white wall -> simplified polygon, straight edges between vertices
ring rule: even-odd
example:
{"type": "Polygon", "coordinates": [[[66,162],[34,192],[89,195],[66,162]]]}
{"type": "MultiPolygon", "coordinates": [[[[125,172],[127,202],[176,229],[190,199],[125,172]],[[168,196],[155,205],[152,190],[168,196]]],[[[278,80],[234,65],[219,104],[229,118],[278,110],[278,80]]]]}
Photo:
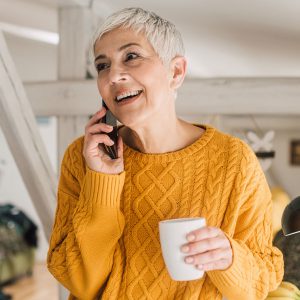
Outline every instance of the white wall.
{"type": "Polygon", "coordinates": [[[58,23],[57,11],[55,7],[50,5],[46,5],[39,1],[19,0],[0,0],[0,21],[12,24],[34,28],[53,32],[57,31],[58,23]]]}
{"type": "Polygon", "coordinates": [[[9,34],[5,34],[5,38],[11,55],[12,56],[20,76],[23,82],[38,81],[57,80],[57,46],[36,41],[27,39],[20,38],[9,34]]]}

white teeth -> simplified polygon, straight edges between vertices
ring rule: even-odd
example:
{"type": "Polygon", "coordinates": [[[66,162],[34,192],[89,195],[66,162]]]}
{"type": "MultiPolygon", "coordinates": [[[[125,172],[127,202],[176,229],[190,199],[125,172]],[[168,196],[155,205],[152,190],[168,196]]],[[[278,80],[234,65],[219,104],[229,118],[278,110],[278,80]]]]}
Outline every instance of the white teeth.
{"type": "Polygon", "coordinates": [[[127,92],[122,94],[118,96],[117,96],[116,100],[117,98],[117,101],[120,101],[125,98],[130,96],[134,96],[138,95],[141,91],[134,91],[130,92],[127,92]]]}

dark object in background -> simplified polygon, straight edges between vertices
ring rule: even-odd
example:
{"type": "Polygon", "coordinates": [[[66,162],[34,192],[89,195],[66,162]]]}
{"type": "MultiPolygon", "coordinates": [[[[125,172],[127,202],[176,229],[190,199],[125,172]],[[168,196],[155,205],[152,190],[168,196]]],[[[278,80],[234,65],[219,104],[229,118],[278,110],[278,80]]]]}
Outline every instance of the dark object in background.
{"type": "Polygon", "coordinates": [[[36,248],[37,246],[37,227],[35,223],[24,213],[18,209],[13,205],[9,204],[5,204],[7,205],[0,205],[0,226],[3,225],[9,226],[9,224],[17,226],[16,227],[16,229],[20,235],[22,235],[25,241],[28,245],[33,247],[36,248]]]}
{"type": "Polygon", "coordinates": [[[300,274],[299,270],[300,260],[300,234],[295,234],[287,236],[284,235],[281,229],[276,235],[274,239],[273,244],[282,251],[284,259],[284,276],[283,280],[290,282],[294,284],[300,289],[300,274]]]}
{"type": "Polygon", "coordinates": [[[291,148],[290,159],[291,165],[298,166],[300,165],[300,140],[293,140],[295,141],[291,141],[291,148]]]}
{"type": "Polygon", "coordinates": [[[0,300],[11,300],[12,298],[13,297],[7,294],[4,294],[1,290],[0,293],[0,300]]]}
{"type": "Polygon", "coordinates": [[[282,217],[281,224],[282,222],[282,228],[284,235],[289,236],[287,235],[292,235],[298,233],[300,233],[300,197],[297,197],[288,204],[284,210],[282,217]]]}
{"type": "MultiPolygon", "coordinates": [[[[24,276],[30,276],[33,270],[35,253],[35,249],[37,246],[37,227],[25,213],[10,204],[0,205],[0,288],[13,282],[24,276]]],[[[0,300],[5,299],[9,299],[9,295],[0,294],[0,300]]]]}

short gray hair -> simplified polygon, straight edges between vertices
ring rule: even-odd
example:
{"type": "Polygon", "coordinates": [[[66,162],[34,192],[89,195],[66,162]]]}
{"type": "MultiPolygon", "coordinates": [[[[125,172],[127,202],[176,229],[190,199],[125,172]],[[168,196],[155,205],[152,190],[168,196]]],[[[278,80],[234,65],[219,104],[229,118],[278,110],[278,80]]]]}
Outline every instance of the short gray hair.
{"type": "Polygon", "coordinates": [[[180,32],[176,29],[175,25],[152,12],[139,8],[125,8],[110,15],[104,22],[96,32],[93,41],[93,46],[95,47],[96,42],[106,33],[120,27],[131,28],[138,33],[143,32],[163,63],[168,64],[176,56],[183,56],[185,52],[182,38],[180,32]]]}

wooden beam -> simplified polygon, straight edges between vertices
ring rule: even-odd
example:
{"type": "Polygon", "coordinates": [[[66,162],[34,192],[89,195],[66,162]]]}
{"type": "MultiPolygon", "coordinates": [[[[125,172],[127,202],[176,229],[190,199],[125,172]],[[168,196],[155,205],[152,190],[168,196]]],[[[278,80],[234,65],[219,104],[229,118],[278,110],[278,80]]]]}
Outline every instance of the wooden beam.
{"type": "MultiPolygon", "coordinates": [[[[60,80],[84,80],[87,72],[88,52],[90,38],[92,30],[92,25],[93,17],[90,9],[82,7],[61,7],[59,10],[59,28],[60,34],[59,55],[58,76],[60,80]]],[[[83,134],[84,125],[88,122],[88,114],[70,114],[63,110],[62,113],[58,115],[58,165],[60,165],[63,155],[68,145],[77,137],[83,134]]],[[[86,94],[79,94],[82,90],[81,85],[69,87],[67,90],[63,87],[63,93],[66,97],[65,101],[69,102],[70,105],[69,110],[74,104],[69,101],[76,95],[80,96],[82,109],[86,98],[86,94]]],[[[52,94],[52,99],[50,100],[56,104],[54,105],[59,105],[56,100],[60,98],[52,94]]]]}
{"type": "Polygon", "coordinates": [[[22,25],[18,25],[4,22],[0,22],[0,30],[19,37],[26,39],[34,40],[40,42],[46,43],[54,45],[57,45],[59,41],[59,36],[57,33],[34,28],[28,27],[22,25]]]}
{"type": "MultiPolygon", "coordinates": [[[[58,135],[58,140],[63,141],[67,138],[65,137],[70,137],[70,141],[71,141],[77,137],[84,135],[84,130],[86,125],[88,121],[88,116],[60,116],[59,119],[60,123],[59,124],[59,129],[57,133],[58,135]]],[[[60,156],[61,160],[65,150],[65,146],[64,146],[60,153],[61,157],[60,156]]]]}
{"type": "Polygon", "coordinates": [[[238,129],[259,131],[259,129],[264,130],[289,131],[300,131],[300,115],[296,116],[270,116],[272,115],[266,116],[257,116],[249,115],[247,116],[224,116],[224,125],[225,123],[227,128],[238,130],[238,129]]]}
{"type": "Polygon", "coordinates": [[[58,12],[59,20],[59,31],[60,41],[58,51],[58,73],[59,79],[83,79],[86,77],[87,69],[87,62],[88,56],[87,56],[89,49],[92,30],[93,15],[90,9],[82,7],[61,7],[58,12]]]}
{"type": "Polygon", "coordinates": [[[35,118],[30,103],[27,98],[23,85],[18,75],[14,64],[10,55],[2,32],[0,30],[0,125],[3,131],[12,154],[35,207],[40,217],[47,238],[49,238],[52,226],[55,209],[55,204],[57,180],[38,130],[35,118]]]}
{"type": "MultiPolygon", "coordinates": [[[[85,7],[89,7],[91,2],[91,0],[57,0],[58,5],[62,7],[72,7],[76,6],[85,7]]],[[[49,0],[49,2],[51,2],[54,0],[49,0]]]]}
{"type": "Polygon", "coordinates": [[[177,111],[182,114],[189,114],[195,112],[209,114],[266,114],[287,114],[300,115],[300,78],[231,78],[221,79],[188,79],[178,92],[177,111]]]}
{"type": "Polygon", "coordinates": [[[199,124],[210,124],[220,129],[222,128],[224,131],[229,130],[255,130],[259,129],[264,130],[270,130],[272,129],[278,131],[300,131],[300,115],[296,116],[284,115],[254,115],[250,114],[246,115],[222,115],[220,120],[217,119],[221,116],[217,114],[209,115],[195,115],[180,115],[181,118],[186,120],[192,123],[199,124]]]}
{"type": "MultiPolygon", "coordinates": [[[[186,115],[205,114],[245,115],[249,114],[266,115],[277,114],[300,115],[300,78],[229,78],[227,79],[187,79],[179,91],[176,103],[178,114],[186,115]]],[[[36,115],[46,116],[51,115],[87,115],[92,114],[99,109],[100,103],[100,96],[97,89],[96,80],[74,80],[70,81],[53,82],[35,83],[29,83],[25,84],[26,90],[36,115]]]]}
{"type": "Polygon", "coordinates": [[[49,116],[53,115],[60,116],[77,116],[79,115],[84,116],[91,114],[99,109],[101,101],[95,80],[84,80],[62,81],[64,80],[56,82],[29,83],[25,83],[25,88],[33,108],[36,115],[41,116],[49,116]]]}
{"type": "Polygon", "coordinates": [[[52,7],[52,6],[57,7],[72,7],[77,6],[86,7],[90,6],[91,0],[54,0],[56,1],[50,0],[42,0],[44,1],[39,1],[47,4],[52,7]]]}

